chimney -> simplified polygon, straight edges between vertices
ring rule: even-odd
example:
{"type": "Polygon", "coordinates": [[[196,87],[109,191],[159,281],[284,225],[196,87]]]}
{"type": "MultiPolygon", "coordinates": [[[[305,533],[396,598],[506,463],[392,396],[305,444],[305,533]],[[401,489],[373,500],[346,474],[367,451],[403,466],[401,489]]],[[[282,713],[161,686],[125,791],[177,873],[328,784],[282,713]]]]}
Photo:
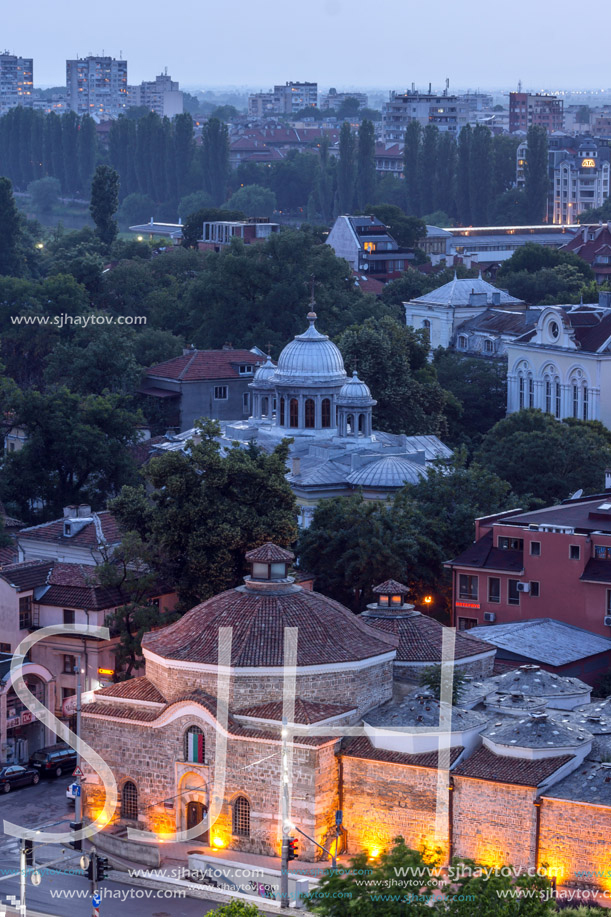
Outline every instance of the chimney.
{"type": "Polygon", "coordinates": [[[68,505],[63,508],[63,516],[65,519],[76,518],[78,514],[78,507],[75,505],[68,505]]]}
{"type": "Polygon", "coordinates": [[[497,291],[492,292],[491,297],[491,304],[494,306],[500,306],[501,302],[501,292],[497,290],[497,291]]]}
{"type": "Polygon", "coordinates": [[[223,345],[222,350],[225,351],[229,351],[233,350],[233,346],[231,342],[225,342],[223,345]]]}
{"type": "Polygon", "coordinates": [[[292,457],[292,474],[295,476],[299,476],[301,472],[300,463],[300,457],[292,457]]]}
{"type": "Polygon", "coordinates": [[[598,305],[603,308],[607,309],[611,309],[611,291],[599,291],[599,298],[598,305]]]}
{"type": "Polygon", "coordinates": [[[469,306],[480,306],[484,309],[487,305],[487,296],[485,292],[477,293],[472,291],[469,296],[469,306]]]}
{"type": "Polygon", "coordinates": [[[195,348],[193,344],[189,344],[187,347],[183,348],[183,355],[190,355],[195,352],[195,348]]]}
{"type": "Polygon", "coordinates": [[[611,490],[611,468],[607,467],[605,470],[605,491],[607,491],[611,490]]]}
{"type": "Polygon", "coordinates": [[[78,507],[78,515],[77,513],[78,518],[87,518],[91,517],[91,506],[87,504],[80,504],[78,507]]]}

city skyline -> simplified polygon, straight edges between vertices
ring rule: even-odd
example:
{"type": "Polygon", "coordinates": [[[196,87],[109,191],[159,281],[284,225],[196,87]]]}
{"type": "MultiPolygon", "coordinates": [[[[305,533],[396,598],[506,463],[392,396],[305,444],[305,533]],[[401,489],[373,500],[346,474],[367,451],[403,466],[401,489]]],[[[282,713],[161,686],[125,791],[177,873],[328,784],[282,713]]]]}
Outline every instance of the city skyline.
{"type": "MultiPolygon", "coordinates": [[[[324,86],[402,89],[414,82],[422,89],[430,83],[440,91],[449,77],[451,90],[516,88],[519,79],[527,89],[587,88],[609,90],[611,81],[602,56],[592,56],[583,75],[567,74],[566,59],[555,51],[566,38],[564,13],[574,10],[567,0],[533,5],[520,0],[511,5],[510,15],[498,4],[472,4],[469,19],[449,0],[439,0],[434,17],[417,3],[388,0],[376,42],[372,42],[371,6],[360,0],[314,0],[307,20],[295,24],[294,13],[278,0],[269,0],[263,17],[259,8],[243,3],[230,11],[185,0],[180,17],[164,16],[168,9],[157,0],[147,4],[143,20],[143,4],[123,5],[111,0],[85,23],[74,0],[64,0],[61,10],[36,0],[26,14],[23,8],[7,9],[3,21],[5,45],[11,52],[34,59],[34,79],[37,86],[65,85],[65,60],[101,53],[128,59],[130,83],[146,79],[166,68],[186,88],[238,87],[263,89],[287,79],[316,81],[324,86]],[[239,20],[240,33],[227,31],[239,20]]],[[[601,36],[611,21],[611,11],[598,10],[601,36]]]]}

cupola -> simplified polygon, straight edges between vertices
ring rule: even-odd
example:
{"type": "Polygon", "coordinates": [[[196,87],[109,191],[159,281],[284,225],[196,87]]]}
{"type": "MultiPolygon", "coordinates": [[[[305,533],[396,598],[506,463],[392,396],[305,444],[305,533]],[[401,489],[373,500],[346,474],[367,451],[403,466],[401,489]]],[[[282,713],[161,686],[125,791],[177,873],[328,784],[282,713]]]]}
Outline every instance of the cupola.
{"type": "MultiPolygon", "coordinates": [[[[409,592],[409,588],[398,582],[392,579],[390,579],[373,588],[373,592],[376,596],[377,601],[376,603],[378,608],[399,608],[403,609],[407,606],[405,600],[409,592]]],[[[408,608],[413,609],[413,605],[409,605],[408,608]]]]}
{"type": "Polygon", "coordinates": [[[286,581],[288,577],[288,569],[294,558],[294,554],[290,551],[268,542],[246,553],[245,557],[247,562],[251,565],[251,581],[286,581]]]}

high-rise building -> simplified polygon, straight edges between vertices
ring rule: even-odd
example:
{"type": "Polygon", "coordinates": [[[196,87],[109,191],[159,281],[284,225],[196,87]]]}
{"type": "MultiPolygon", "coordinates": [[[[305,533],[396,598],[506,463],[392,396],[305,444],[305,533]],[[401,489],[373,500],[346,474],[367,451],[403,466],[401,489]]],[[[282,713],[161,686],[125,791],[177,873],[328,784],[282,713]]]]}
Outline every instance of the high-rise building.
{"type": "Polygon", "coordinates": [[[33,59],[21,58],[6,51],[0,55],[0,116],[10,109],[18,105],[32,106],[33,80],[33,59]]]}
{"type": "Polygon", "coordinates": [[[89,57],[66,61],[66,79],[68,108],[80,115],[87,114],[104,117],[115,117],[126,109],[128,104],[127,61],[114,59],[108,56],[89,56],[89,57]]]}
{"type": "Polygon", "coordinates": [[[249,96],[248,114],[252,117],[259,117],[275,114],[294,114],[305,108],[316,107],[318,100],[318,88],[317,83],[303,82],[286,82],[286,85],[275,85],[273,91],[253,94],[249,96]]]}
{"type": "Polygon", "coordinates": [[[170,118],[183,112],[183,94],[179,89],[179,83],[173,80],[166,72],[157,76],[154,81],[143,81],[139,86],[128,86],[128,99],[130,107],[144,106],[162,117],[166,116],[170,118]]]}
{"type": "Polygon", "coordinates": [[[418,92],[412,85],[412,89],[402,93],[391,92],[389,100],[383,107],[383,138],[385,142],[403,142],[407,125],[415,119],[423,127],[430,123],[436,125],[440,131],[450,132],[457,136],[463,126],[468,122],[468,105],[455,95],[448,95],[447,89],[440,93],[432,93],[430,85],[427,93],[418,92]]]}
{"type": "Polygon", "coordinates": [[[509,132],[526,131],[533,125],[544,127],[548,132],[555,131],[562,131],[564,127],[564,101],[555,96],[539,94],[532,94],[521,92],[510,92],[509,97],[509,132]]]}
{"type": "Polygon", "coordinates": [[[610,196],[611,172],[611,152],[608,143],[591,138],[582,138],[576,151],[566,152],[554,170],[553,199],[553,223],[577,223],[579,215],[585,211],[601,207],[610,196]]]}

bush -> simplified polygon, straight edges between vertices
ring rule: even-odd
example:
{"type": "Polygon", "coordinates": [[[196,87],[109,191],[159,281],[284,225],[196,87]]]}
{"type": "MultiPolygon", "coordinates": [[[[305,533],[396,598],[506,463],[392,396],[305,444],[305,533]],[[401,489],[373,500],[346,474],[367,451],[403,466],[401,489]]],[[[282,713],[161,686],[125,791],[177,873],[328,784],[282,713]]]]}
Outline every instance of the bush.
{"type": "Polygon", "coordinates": [[[34,210],[42,214],[50,213],[58,202],[61,188],[58,178],[46,177],[32,182],[27,187],[28,193],[30,194],[34,210]]]}

